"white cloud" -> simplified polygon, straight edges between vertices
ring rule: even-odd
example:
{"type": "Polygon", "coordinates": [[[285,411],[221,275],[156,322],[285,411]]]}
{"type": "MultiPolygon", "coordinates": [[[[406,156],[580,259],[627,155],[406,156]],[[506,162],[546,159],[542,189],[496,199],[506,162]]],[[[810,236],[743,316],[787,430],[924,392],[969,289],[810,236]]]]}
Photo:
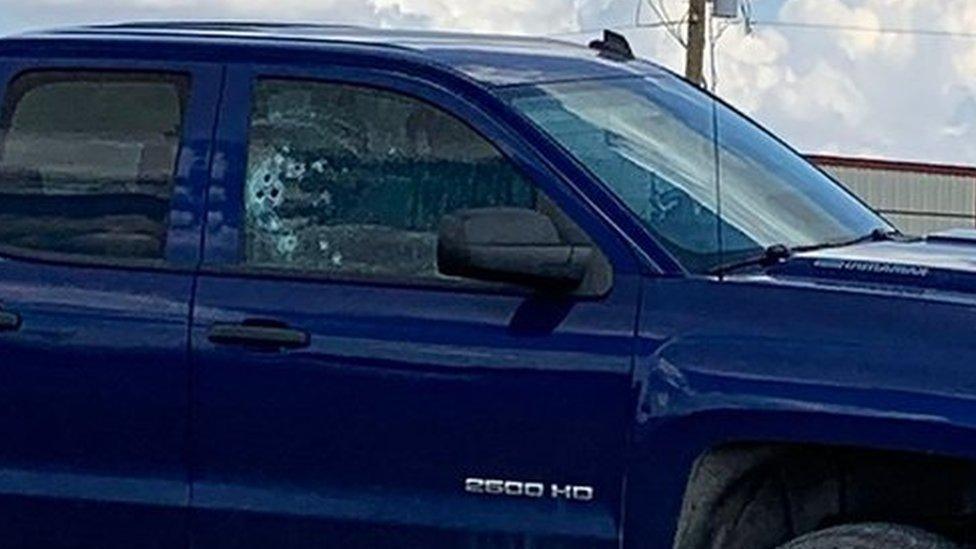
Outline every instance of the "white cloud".
{"type": "MultiPolygon", "coordinates": [[[[969,0],[949,0],[954,4],[951,9],[942,13],[940,20],[945,29],[954,32],[972,32],[976,27],[976,3],[969,0]]],[[[976,39],[958,43],[959,47],[954,49],[953,58],[953,65],[956,71],[956,75],[962,83],[976,93],[976,39]]]]}
{"type": "MultiPolygon", "coordinates": [[[[976,121],[965,120],[976,112],[972,106],[976,101],[976,40],[891,33],[760,26],[754,37],[725,38],[720,44],[720,92],[797,145],[801,150],[842,152],[898,158],[976,164],[976,121]],[[749,41],[758,40],[766,46],[783,42],[786,46],[773,48],[777,55],[764,58],[749,41]]],[[[971,32],[976,26],[976,1],[959,0],[785,0],[778,14],[781,21],[848,26],[874,30],[924,28],[971,32]]]]}
{"type": "Polygon", "coordinates": [[[510,33],[515,32],[535,34],[566,31],[578,28],[576,4],[571,0],[509,0],[505,2],[492,2],[456,0],[376,0],[379,7],[392,8],[402,13],[427,17],[435,27],[510,33]]]}
{"type": "Polygon", "coordinates": [[[778,101],[783,112],[791,113],[797,121],[807,123],[820,121],[826,118],[837,127],[854,126],[861,123],[868,114],[868,105],[866,100],[850,77],[825,61],[821,59],[809,72],[788,79],[773,97],[774,101],[778,101]]]}
{"type": "Polygon", "coordinates": [[[33,26],[71,22],[115,21],[127,19],[177,19],[194,18],[330,22],[396,26],[416,26],[496,32],[537,34],[570,30],[578,26],[576,0],[510,0],[503,2],[487,2],[474,0],[180,0],[33,0],[28,5],[22,0],[0,0],[0,12],[10,18],[29,20],[33,26]]]}
{"type": "Polygon", "coordinates": [[[423,26],[431,25],[427,16],[416,19],[397,11],[395,6],[380,6],[373,0],[317,0],[313,2],[305,0],[55,0],[31,0],[30,4],[17,0],[0,0],[0,11],[8,18],[24,20],[29,27],[62,24],[154,19],[160,20],[189,19],[308,21],[368,24],[376,25],[418,23],[423,26]]]}
{"type": "MultiPolygon", "coordinates": [[[[880,28],[880,21],[872,5],[876,2],[865,2],[863,6],[850,7],[840,0],[788,0],[780,12],[783,20],[813,23],[822,23],[830,25],[846,25],[876,30],[880,28]]],[[[869,32],[845,32],[836,34],[837,42],[849,57],[853,59],[861,55],[876,52],[880,44],[880,35],[869,32]]]]}
{"type": "MultiPolygon", "coordinates": [[[[741,26],[731,27],[717,47],[719,93],[804,150],[864,153],[891,157],[976,164],[976,97],[976,40],[873,32],[786,28],[759,25],[755,33],[747,36],[741,26]]],[[[0,0],[0,32],[67,24],[142,19],[227,19],[338,22],[393,27],[418,27],[541,34],[632,23],[637,0],[0,0]]],[[[865,29],[924,27],[970,33],[976,26],[976,0],[752,0],[762,18],[834,25],[852,25],[865,29]]],[[[680,71],[685,52],[662,30],[627,30],[638,52],[680,71]]],[[[663,0],[670,18],[680,18],[688,0],[663,0]]],[[[642,16],[646,22],[657,18],[646,6],[642,16]]]]}
{"type": "Polygon", "coordinates": [[[768,94],[780,89],[791,73],[784,61],[790,50],[789,42],[776,30],[747,36],[743,27],[731,27],[722,35],[718,45],[718,58],[716,62],[718,73],[717,83],[722,94],[730,98],[741,108],[751,112],[757,110],[768,94]]]}

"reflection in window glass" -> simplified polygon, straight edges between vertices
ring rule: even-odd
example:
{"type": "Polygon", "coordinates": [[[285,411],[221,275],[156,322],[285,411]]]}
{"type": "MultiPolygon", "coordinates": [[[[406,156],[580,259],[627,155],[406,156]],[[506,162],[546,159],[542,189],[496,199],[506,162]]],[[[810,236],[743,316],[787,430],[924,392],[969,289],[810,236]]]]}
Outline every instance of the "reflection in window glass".
{"type": "Polygon", "coordinates": [[[515,104],[567,148],[596,175],[607,181],[618,195],[668,247],[682,261],[689,265],[718,248],[715,156],[712,111],[709,105],[674,90],[653,88],[646,91],[640,87],[613,82],[593,81],[564,84],[545,84],[511,92],[516,97],[515,104]]]}
{"type": "Polygon", "coordinates": [[[632,78],[530,85],[504,90],[511,103],[549,134],[616,193],[666,249],[691,272],[706,272],[722,263],[757,253],[761,249],[778,243],[792,247],[847,241],[888,225],[822,173],[750,122],[686,83],[672,77],[632,78]]]}
{"type": "Polygon", "coordinates": [[[252,114],[245,196],[246,216],[245,249],[247,262],[252,265],[310,271],[406,277],[436,277],[436,233],[442,216],[460,209],[497,206],[536,207],[536,193],[500,153],[460,121],[421,101],[381,90],[340,84],[266,80],[258,82],[252,114]]]}
{"type": "Polygon", "coordinates": [[[41,72],[28,74],[16,80],[7,91],[0,124],[0,245],[20,249],[112,259],[161,259],[164,255],[174,172],[189,80],[178,75],[130,73],[41,72]]]}

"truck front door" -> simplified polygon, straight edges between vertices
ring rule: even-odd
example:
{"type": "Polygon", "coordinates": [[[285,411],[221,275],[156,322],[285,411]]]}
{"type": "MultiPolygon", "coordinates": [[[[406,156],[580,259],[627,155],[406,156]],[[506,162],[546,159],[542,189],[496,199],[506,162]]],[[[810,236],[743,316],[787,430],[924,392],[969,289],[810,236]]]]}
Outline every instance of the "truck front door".
{"type": "Polygon", "coordinates": [[[272,67],[231,68],[219,134],[222,149],[213,173],[204,272],[198,283],[193,329],[193,495],[195,547],[507,547],[558,542],[560,547],[617,547],[625,441],[630,416],[631,373],[638,286],[635,261],[625,244],[525,146],[504,141],[502,130],[474,106],[442,88],[391,74],[357,70],[298,72],[272,67]],[[528,289],[446,277],[436,269],[437,227],[443,216],[458,210],[500,206],[533,209],[550,217],[566,240],[589,239],[601,250],[599,275],[580,293],[543,296],[528,289]]]}

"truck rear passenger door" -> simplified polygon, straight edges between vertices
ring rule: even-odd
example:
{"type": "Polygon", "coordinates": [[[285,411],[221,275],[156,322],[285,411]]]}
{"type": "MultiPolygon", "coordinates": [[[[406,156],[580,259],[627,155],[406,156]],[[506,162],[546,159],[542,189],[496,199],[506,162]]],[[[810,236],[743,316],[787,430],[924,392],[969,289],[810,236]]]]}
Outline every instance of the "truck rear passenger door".
{"type": "Polygon", "coordinates": [[[197,288],[193,336],[193,541],[196,548],[244,548],[617,547],[624,453],[631,398],[631,368],[638,288],[635,262],[625,244],[523,144],[505,135],[497,123],[454,93],[416,79],[370,70],[299,72],[270,67],[230,69],[209,206],[205,266],[197,288]],[[503,206],[534,210],[551,218],[564,241],[591,241],[597,248],[598,275],[581,294],[539,294],[527,289],[443,276],[436,267],[437,231],[443,216],[462,210],[503,206]]]}
{"type": "Polygon", "coordinates": [[[221,75],[220,67],[112,59],[0,59],[0,407],[0,545],[6,548],[183,548],[188,490],[186,459],[189,306],[193,276],[199,253],[201,206],[221,75]]]}

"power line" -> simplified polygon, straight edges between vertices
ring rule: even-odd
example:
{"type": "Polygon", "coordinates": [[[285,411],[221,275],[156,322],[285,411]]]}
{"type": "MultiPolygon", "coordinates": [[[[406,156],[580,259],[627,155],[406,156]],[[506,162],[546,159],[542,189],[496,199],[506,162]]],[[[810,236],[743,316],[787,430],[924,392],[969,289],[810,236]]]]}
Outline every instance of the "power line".
{"type": "Polygon", "coordinates": [[[741,11],[744,29],[746,35],[750,35],[752,33],[754,20],[753,13],[753,9],[751,0],[744,0],[741,11]]]}
{"type": "Polygon", "coordinates": [[[716,33],[714,18],[709,18],[707,27],[709,56],[710,80],[709,88],[713,93],[717,91],[718,83],[718,71],[716,50],[718,42],[723,34],[728,28],[728,24],[716,33]]]}
{"type": "MultiPolygon", "coordinates": [[[[976,39],[976,32],[956,31],[920,28],[900,28],[826,23],[751,19],[747,10],[746,24],[748,29],[753,26],[765,26],[777,28],[789,28],[824,31],[834,31],[879,34],[976,39]]],[[[662,12],[653,0],[639,0],[634,24],[615,25],[611,28],[622,30],[653,29],[664,29],[682,48],[687,48],[687,44],[674,27],[679,28],[687,22],[687,15],[679,20],[671,20],[666,11],[662,12]],[[660,21],[640,23],[641,5],[645,2],[654,12],[660,21]]],[[[602,31],[605,27],[595,27],[580,30],[549,34],[550,37],[568,36],[590,34],[602,31]]],[[[714,38],[715,43],[729,27],[725,26],[714,38]]],[[[715,53],[711,50],[711,65],[715,63],[715,53]]],[[[715,85],[716,74],[712,74],[712,85],[715,85]]],[[[713,43],[710,47],[715,48],[713,43]]]]}
{"type": "MultiPolygon", "coordinates": [[[[549,37],[572,36],[601,32],[606,29],[621,30],[630,30],[654,28],[665,28],[670,36],[674,36],[672,25],[682,25],[684,20],[676,21],[670,20],[670,18],[664,17],[652,3],[653,0],[637,0],[633,22],[632,24],[621,24],[609,26],[586,28],[574,31],[570,31],[554,33],[550,33],[545,36],[549,37]],[[658,17],[658,21],[647,23],[641,22],[642,8],[645,2],[653,9],[658,17]]],[[[678,37],[679,42],[682,40],[678,37]]]]}
{"type": "MultiPolygon", "coordinates": [[[[913,28],[875,27],[870,26],[826,23],[770,20],[758,20],[747,17],[745,22],[749,25],[815,30],[853,32],[879,34],[944,37],[955,38],[976,38],[976,32],[942,30],[938,29],[913,28]]],[[[614,25],[610,28],[625,30],[649,28],[662,28],[668,31],[669,35],[676,39],[682,47],[686,47],[684,40],[675,32],[674,25],[680,26],[686,24],[686,16],[679,20],[672,20],[655,5],[653,0],[639,0],[634,24],[614,25]],[[641,12],[640,7],[645,1],[655,12],[660,21],[649,23],[640,23],[639,19],[641,12]]],[[[605,27],[595,27],[573,31],[549,34],[546,36],[566,36],[591,33],[602,31],[605,27]]]]}
{"type": "MultiPolygon", "coordinates": [[[[659,13],[661,19],[666,20],[670,20],[671,18],[666,6],[664,0],[657,0],[656,7],[655,11],[659,13]]],[[[654,0],[647,0],[648,3],[655,7],[654,0]]]]}
{"type": "Polygon", "coordinates": [[[633,24],[628,24],[608,26],[595,27],[571,31],[547,34],[546,37],[553,37],[570,36],[597,33],[607,29],[618,30],[656,29],[663,28],[672,25],[680,23],[680,21],[658,21],[660,22],[633,24]]]}
{"type": "Polygon", "coordinates": [[[672,19],[668,13],[666,8],[663,3],[655,4],[654,0],[638,0],[638,2],[646,2],[649,7],[654,11],[657,16],[659,21],[664,22],[671,22],[666,24],[662,25],[667,31],[670,36],[683,48],[687,49],[687,44],[680,32],[680,28],[684,23],[685,19],[684,17],[676,23],[672,19]],[[677,31],[674,27],[675,24],[678,26],[677,31]]]}
{"type": "Polygon", "coordinates": [[[865,26],[808,22],[776,21],[753,20],[752,23],[765,26],[819,30],[832,30],[880,34],[909,35],[967,38],[976,38],[976,32],[967,32],[931,29],[891,28],[865,26]]]}

